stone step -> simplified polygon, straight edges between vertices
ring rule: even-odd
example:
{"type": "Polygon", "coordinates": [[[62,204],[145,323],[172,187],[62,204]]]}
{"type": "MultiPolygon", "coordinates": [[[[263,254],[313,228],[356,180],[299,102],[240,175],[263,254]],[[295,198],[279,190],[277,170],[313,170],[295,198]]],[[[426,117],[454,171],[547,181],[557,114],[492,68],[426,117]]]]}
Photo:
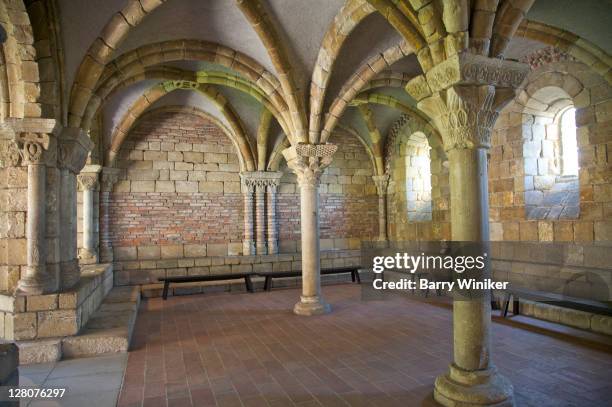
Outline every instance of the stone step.
{"type": "Polygon", "coordinates": [[[104,300],[99,308],[90,318],[87,324],[78,335],[64,338],[62,342],[62,357],[66,359],[113,353],[128,352],[140,301],[140,291],[138,286],[127,286],[125,287],[114,287],[104,300]]]}

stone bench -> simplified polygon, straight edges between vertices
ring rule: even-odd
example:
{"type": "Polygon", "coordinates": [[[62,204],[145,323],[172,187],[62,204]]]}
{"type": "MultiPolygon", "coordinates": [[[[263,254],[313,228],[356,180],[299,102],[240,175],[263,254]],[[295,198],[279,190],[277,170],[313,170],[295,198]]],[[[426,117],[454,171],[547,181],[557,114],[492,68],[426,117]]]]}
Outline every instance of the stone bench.
{"type": "MultiPolygon", "coordinates": [[[[297,271],[275,272],[260,272],[256,274],[261,277],[265,277],[264,288],[265,291],[270,291],[272,287],[272,279],[275,278],[298,277],[302,275],[301,269],[297,271]]],[[[349,266],[347,267],[343,267],[324,269],[321,270],[321,275],[326,275],[339,274],[350,273],[353,282],[361,283],[359,272],[360,266],[349,266]]]]}
{"type": "Polygon", "coordinates": [[[244,279],[245,285],[248,292],[253,292],[251,277],[256,274],[252,273],[239,273],[235,274],[202,275],[186,276],[162,277],[157,280],[164,283],[162,297],[165,301],[167,299],[169,287],[171,283],[179,283],[202,282],[214,281],[233,280],[244,279]]]}
{"type": "Polygon", "coordinates": [[[580,311],[601,315],[612,316],[612,303],[585,299],[567,296],[559,294],[525,289],[514,288],[505,291],[505,297],[503,303],[503,318],[507,317],[509,304],[512,300],[513,304],[513,315],[520,315],[519,299],[521,298],[535,302],[539,302],[563,308],[567,308],[580,311]]]}

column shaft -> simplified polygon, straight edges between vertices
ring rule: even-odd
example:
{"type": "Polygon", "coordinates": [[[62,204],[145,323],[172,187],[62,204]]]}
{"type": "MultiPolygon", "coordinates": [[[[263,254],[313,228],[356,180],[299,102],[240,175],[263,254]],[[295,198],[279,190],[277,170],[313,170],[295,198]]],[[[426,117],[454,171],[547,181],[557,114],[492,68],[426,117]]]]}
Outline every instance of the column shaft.
{"type": "Polygon", "coordinates": [[[302,262],[302,303],[320,303],[320,250],[319,227],[319,214],[318,185],[314,185],[304,182],[300,184],[301,224],[302,262]]]}
{"type": "Polygon", "coordinates": [[[94,193],[93,189],[85,189],[83,192],[83,248],[91,253],[95,252],[95,244],[94,233],[95,229],[94,224],[94,193]]]}
{"type": "Polygon", "coordinates": [[[254,225],[254,216],[253,212],[254,208],[253,189],[245,185],[245,190],[247,190],[243,193],[244,207],[244,234],[243,249],[244,255],[252,255],[256,254],[253,229],[254,225]]]}
{"type": "Polygon", "coordinates": [[[276,212],[277,196],[277,190],[275,185],[268,185],[267,204],[268,226],[267,234],[268,232],[268,254],[278,254],[278,228],[276,212]]]}
{"type": "Polygon", "coordinates": [[[379,241],[387,241],[388,239],[387,231],[386,206],[387,202],[386,198],[386,194],[379,194],[378,199],[379,221],[379,241]]]}
{"type": "Polygon", "coordinates": [[[257,254],[261,255],[263,254],[267,254],[267,248],[265,232],[266,232],[265,205],[265,185],[256,185],[255,192],[256,218],[255,222],[256,226],[256,242],[257,254]]]}
{"type": "Polygon", "coordinates": [[[48,277],[46,273],[46,249],[45,228],[46,220],[45,215],[46,175],[46,168],[45,164],[30,164],[28,167],[28,183],[26,235],[27,241],[27,264],[24,277],[19,282],[18,287],[20,291],[29,294],[42,294],[47,291],[48,277]]]}
{"type": "MultiPolygon", "coordinates": [[[[480,242],[485,246],[489,239],[488,220],[488,203],[487,164],[486,151],[483,147],[474,149],[454,149],[448,152],[450,168],[451,212],[451,228],[453,241],[463,241],[480,242]]],[[[490,324],[491,312],[488,291],[484,296],[470,301],[466,300],[454,301],[453,323],[454,327],[454,363],[460,368],[466,370],[475,370],[488,369],[490,362],[490,324]]]]}

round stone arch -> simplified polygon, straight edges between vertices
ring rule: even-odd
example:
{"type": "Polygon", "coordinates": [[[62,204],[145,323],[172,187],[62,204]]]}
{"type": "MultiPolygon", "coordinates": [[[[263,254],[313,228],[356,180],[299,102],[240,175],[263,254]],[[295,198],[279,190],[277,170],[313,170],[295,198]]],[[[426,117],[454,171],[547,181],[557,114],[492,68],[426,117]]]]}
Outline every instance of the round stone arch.
{"type": "Polygon", "coordinates": [[[562,121],[579,109],[587,107],[587,100],[581,94],[584,88],[579,79],[566,71],[560,69],[556,70],[554,66],[547,69],[535,71],[528,77],[524,87],[517,98],[518,109],[522,114],[522,168],[524,176],[525,219],[545,219],[550,220],[578,218],[580,213],[580,189],[578,173],[567,173],[569,152],[578,153],[577,128],[562,127],[562,121]]]}
{"type": "Polygon", "coordinates": [[[390,240],[431,240],[448,239],[450,235],[450,194],[447,159],[440,136],[431,125],[419,116],[403,114],[391,127],[385,143],[385,172],[390,175],[388,190],[387,210],[389,235],[390,240]],[[428,161],[428,172],[421,166],[413,164],[428,161]],[[424,186],[430,186],[430,191],[425,194],[424,186]],[[429,182],[423,180],[423,176],[429,176],[429,182]],[[415,183],[421,183],[420,187],[414,188],[415,183]]]}

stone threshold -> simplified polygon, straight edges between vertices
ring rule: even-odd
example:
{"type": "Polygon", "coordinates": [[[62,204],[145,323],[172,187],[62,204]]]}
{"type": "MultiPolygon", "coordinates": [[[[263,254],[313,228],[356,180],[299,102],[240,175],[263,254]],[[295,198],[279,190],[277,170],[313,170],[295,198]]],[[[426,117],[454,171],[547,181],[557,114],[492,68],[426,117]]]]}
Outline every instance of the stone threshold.
{"type": "Polygon", "coordinates": [[[128,352],[140,301],[140,290],[138,286],[133,287],[114,287],[104,299],[101,305],[91,316],[88,322],[77,335],[30,341],[18,341],[20,365],[26,364],[56,362],[60,360],[124,352],[128,352]]]}

